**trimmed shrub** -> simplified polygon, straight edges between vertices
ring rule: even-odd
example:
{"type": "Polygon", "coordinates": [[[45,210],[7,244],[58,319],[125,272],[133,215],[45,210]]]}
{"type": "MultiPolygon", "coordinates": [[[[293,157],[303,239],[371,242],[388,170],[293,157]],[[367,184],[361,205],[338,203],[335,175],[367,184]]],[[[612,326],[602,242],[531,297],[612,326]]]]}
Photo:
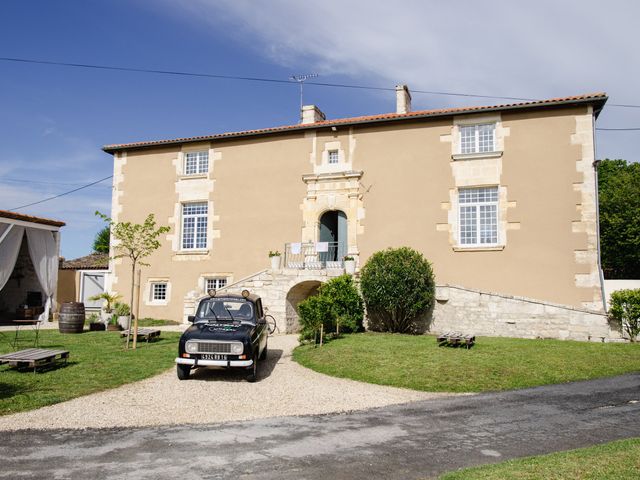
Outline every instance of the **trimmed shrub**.
{"type": "Polygon", "coordinates": [[[613,320],[617,322],[622,326],[623,332],[627,334],[631,342],[635,342],[640,332],[640,289],[617,290],[611,294],[609,316],[613,320]]]}
{"type": "Polygon", "coordinates": [[[361,271],[361,288],[367,310],[370,330],[400,333],[422,333],[425,329],[424,318],[433,306],[435,295],[435,283],[431,265],[419,252],[407,247],[391,248],[377,252],[369,259],[361,271]]]}
{"type": "Polygon", "coordinates": [[[364,314],[363,300],[350,275],[341,275],[321,285],[316,296],[309,297],[298,305],[301,327],[301,340],[309,340],[315,338],[322,324],[325,335],[334,331],[336,334],[354,332],[362,329],[362,325],[364,314]]]}

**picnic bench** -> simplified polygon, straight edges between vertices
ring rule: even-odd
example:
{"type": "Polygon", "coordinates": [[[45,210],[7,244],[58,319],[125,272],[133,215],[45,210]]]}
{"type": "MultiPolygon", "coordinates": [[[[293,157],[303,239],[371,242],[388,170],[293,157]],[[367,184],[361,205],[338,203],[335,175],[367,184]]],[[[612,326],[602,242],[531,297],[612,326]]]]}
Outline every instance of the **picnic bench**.
{"type": "Polygon", "coordinates": [[[19,368],[27,368],[31,369],[35,372],[37,368],[52,366],[57,362],[62,360],[66,363],[69,356],[69,351],[63,350],[56,350],[31,348],[10,353],[0,354],[0,365],[7,363],[12,367],[19,368]]]}
{"type": "MultiPolygon", "coordinates": [[[[161,329],[147,328],[139,328],[137,335],[138,339],[143,339],[148,342],[152,339],[159,337],[161,333],[161,329]]],[[[124,337],[128,335],[129,330],[125,330],[121,332],[121,336],[124,337]]],[[[132,333],[133,336],[133,330],[132,333]]]]}
{"type": "Polygon", "coordinates": [[[454,347],[463,346],[467,349],[471,348],[475,343],[475,337],[474,335],[459,333],[461,332],[447,332],[438,335],[436,339],[439,346],[450,346],[454,347]]]}

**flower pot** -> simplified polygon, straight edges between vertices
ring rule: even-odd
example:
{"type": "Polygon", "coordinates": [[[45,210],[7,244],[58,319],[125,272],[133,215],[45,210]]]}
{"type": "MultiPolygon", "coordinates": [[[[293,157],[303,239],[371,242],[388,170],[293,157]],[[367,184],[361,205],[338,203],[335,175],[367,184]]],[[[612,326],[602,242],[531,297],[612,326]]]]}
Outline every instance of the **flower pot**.
{"type": "Polygon", "coordinates": [[[345,271],[346,273],[351,275],[355,274],[356,266],[355,260],[345,260],[344,263],[345,271]]]}
{"type": "Polygon", "coordinates": [[[89,330],[92,331],[104,331],[106,328],[105,324],[100,322],[94,322],[89,324],[89,330]]]}
{"type": "Polygon", "coordinates": [[[278,256],[272,256],[270,257],[271,267],[272,270],[279,270],[280,268],[281,258],[278,254],[278,256]]]}
{"type": "Polygon", "coordinates": [[[107,330],[110,331],[120,331],[121,329],[120,325],[118,324],[113,324],[109,323],[107,326],[107,330]]]}
{"type": "Polygon", "coordinates": [[[129,326],[129,317],[127,316],[118,316],[118,324],[121,328],[122,329],[127,329],[129,326]]]}

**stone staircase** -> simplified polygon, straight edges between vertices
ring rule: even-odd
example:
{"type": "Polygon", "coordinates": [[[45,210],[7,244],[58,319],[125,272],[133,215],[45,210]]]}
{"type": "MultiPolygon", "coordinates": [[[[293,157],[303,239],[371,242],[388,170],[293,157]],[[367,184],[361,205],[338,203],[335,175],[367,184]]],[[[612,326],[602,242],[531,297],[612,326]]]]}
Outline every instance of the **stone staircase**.
{"type": "MultiPolygon", "coordinates": [[[[218,291],[238,293],[245,289],[260,296],[267,313],[275,318],[277,327],[276,333],[296,333],[299,327],[296,307],[298,303],[314,293],[318,286],[330,279],[344,274],[344,269],[268,269],[257,272],[224,287],[218,291]]],[[[199,300],[203,296],[202,292],[191,291],[184,299],[184,321],[190,315],[194,315],[199,300]]]]}

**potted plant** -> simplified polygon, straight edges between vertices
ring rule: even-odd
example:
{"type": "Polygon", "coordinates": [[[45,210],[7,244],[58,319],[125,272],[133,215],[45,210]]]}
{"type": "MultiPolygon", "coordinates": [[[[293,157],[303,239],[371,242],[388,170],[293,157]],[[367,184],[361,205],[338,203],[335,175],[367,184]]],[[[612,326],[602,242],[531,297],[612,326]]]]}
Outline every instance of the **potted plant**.
{"type": "Polygon", "coordinates": [[[277,251],[271,251],[269,252],[269,256],[271,263],[271,269],[274,270],[279,270],[280,268],[281,255],[279,251],[275,250],[277,251]]]}
{"type": "Polygon", "coordinates": [[[118,331],[123,330],[118,322],[118,316],[114,313],[113,313],[110,318],[107,324],[107,330],[110,331],[118,331]]]}
{"type": "Polygon", "coordinates": [[[128,328],[129,324],[130,307],[126,304],[117,302],[114,305],[114,314],[117,318],[118,325],[122,328],[128,328]]]}
{"type": "Polygon", "coordinates": [[[94,312],[87,316],[87,320],[89,324],[89,330],[92,331],[104,331],[106,327],[105,326],[105,325],[101,320],[100,316],[96,313],[94,312]]]}
{"type": "Polygon", "coordinates": [[[111,294],[107,292],[103,292],[88,298],[92,301],[104,300],[104,304],[102,308],[101,315],[103,323],[110,323],[113,311],[113,306],[121,296],[117,294],[111,294]]]}
{"type": "Polygon", "coordinates": [[[346,256],[343,258],[345,270],[346,273],[351,275],[355,274],[356,265],[354,257],[350,256],[346,256]]]}

